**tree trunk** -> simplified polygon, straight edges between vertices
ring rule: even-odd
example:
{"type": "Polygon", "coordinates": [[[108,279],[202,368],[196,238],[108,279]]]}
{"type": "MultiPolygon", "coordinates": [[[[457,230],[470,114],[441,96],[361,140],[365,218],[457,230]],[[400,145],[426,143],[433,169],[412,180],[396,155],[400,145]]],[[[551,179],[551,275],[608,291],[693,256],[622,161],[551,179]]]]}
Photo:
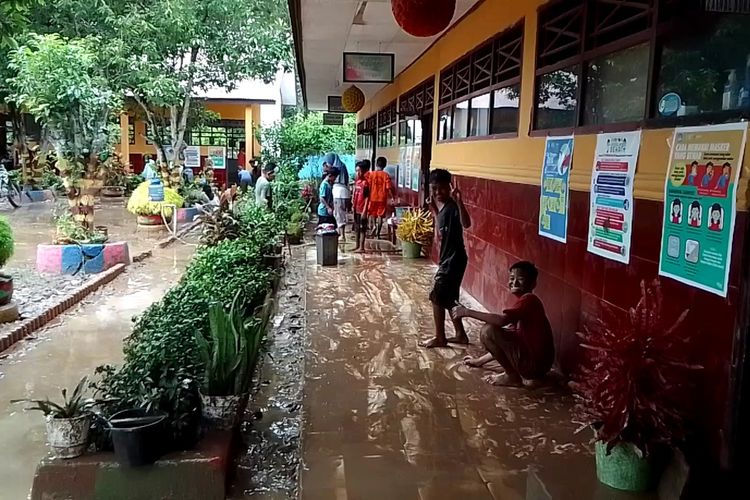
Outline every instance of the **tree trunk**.
{"type": "MultiPolygon", "coordinates": [[[[70,209],[73,216],[74,220],[80,224],[89,231],[93,231],[94,227],[94,206],[96,198],[103,186],[102,167],[98,157],[94,154],[90,154],[88,158],[77,159],[84,165],[81,178],[75,178],[70,175],[71,169],[68,165],[65,170],[67,174],[64,178],[64,182],[67,189],[67,195],[70,209]]],[[[69,160],[58,158],[58,165],[69,160]]]]}
{"type": "Polygon", "coordinates": [[[26,130],[23,115],[14,103],[8,102],[8,108],[13,128],[13,160],[15,168],[20,168],[22,181],[25,184],[29,183],[31,178],[30,167],[30,157],[26,137],[26,130]]]}

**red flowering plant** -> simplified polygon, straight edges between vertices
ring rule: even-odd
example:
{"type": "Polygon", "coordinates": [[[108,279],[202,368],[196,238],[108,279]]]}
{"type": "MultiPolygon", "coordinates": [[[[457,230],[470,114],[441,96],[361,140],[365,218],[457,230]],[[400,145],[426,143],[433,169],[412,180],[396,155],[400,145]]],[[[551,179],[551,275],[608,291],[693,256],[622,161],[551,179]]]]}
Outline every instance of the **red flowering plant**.
{"type": "Polygon", "coordinates": [[[658,279],[648,284],[642,280],[640,302],[622,318],[606,321],[599,319],[593,326],[578,334],[582,339],[582,347],[590,353],[589,362],[572,385],[576,393],[576,417],[585,427],[592,426],[596,431],[596,439],[607,444],[607,452],[620,443],[631,443],[643,455],[650,455],[656,447],[676,445],[685,438],[687,407],[693,371],[702,368],[687,362],[689,341],[682,327],[688,311],[684,310],[674,322],[665,318],[662,292],[658,279]]]}

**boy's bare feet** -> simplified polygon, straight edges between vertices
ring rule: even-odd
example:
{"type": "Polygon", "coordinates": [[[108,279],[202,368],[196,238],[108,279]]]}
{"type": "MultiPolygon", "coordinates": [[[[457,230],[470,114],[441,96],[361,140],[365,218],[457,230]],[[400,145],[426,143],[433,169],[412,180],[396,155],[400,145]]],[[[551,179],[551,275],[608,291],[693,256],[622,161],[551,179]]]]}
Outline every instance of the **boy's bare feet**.
{"type": "Polygon", "coordinates": [[[446,340],[442,340],[437,338],[433,338],[432,340],[420,342],[420,346],[428,349],[433,348],[441,348],[448,347],[448,343],[446,340]]]}
{"type": "Polygon", "coordinates": [[[463,363],[467,366],[476,368],[481,366],[484,365],[484,360],[480,357],[465,356],[463,359],[463,363]]]}
{"type": "Polygon", "coordinates": [[[494,375],[488,375],[482,378],[484,381],[491,385],[498,386],[519,387],[523,387],[523,382],[521,378],[517,376],[511,376],[506,373],[494,375]]]}
{"type": "Polygon", "coordinates": [[[449,343],[468,345],[470,342],[468,336],[463,335],[465,336],[457,336],[448,338],[445,340],[449,343]]]}

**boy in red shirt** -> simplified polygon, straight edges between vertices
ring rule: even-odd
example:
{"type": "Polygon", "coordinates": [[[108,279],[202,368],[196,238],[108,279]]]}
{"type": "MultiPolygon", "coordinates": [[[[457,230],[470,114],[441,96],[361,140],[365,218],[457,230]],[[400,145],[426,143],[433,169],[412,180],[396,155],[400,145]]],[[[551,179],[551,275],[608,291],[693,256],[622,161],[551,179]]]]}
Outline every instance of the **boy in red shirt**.
{"type": "Polygon", "coordinates": [[[532,387],[547,375],[554,361],[554,346],[551,328],[541,301],[533,292],[537,283],[538,271],[532,262],[520,261],[510,267],[508,285],[512,294],[517,298],[515,305],[499,314],[492,314],[471,310],[459,305],[452,309],[451,314],[454,319],[467,317],[486,322],[481,331],[481,342],[490,353],[478,358],[467,357],[464,361],[468,366],[479,367],[494,359],[504,368],[505,373],[486,376],[484,380],[493,385],[532,387]]]}
{"type": "Polygon", "coordinates": [[[370,190],[368,180],[368,176],[370,168],[370,162],[367,160],[357,162],[355,169],[356,173],[356,177],[352,203],[354,212],[356,239],[355,252],[364,252],[368,225],[368,212],[370,196],[370,190]]]}

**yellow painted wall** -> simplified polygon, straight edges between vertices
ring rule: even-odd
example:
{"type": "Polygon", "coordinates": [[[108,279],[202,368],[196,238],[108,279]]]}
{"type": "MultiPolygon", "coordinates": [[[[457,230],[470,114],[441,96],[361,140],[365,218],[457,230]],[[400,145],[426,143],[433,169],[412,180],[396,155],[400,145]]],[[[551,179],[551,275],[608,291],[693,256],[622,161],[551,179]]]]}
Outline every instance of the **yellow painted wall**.
{"type": "MultiPolygon", "coordinates": [[[[533,106],[537,19],[537,8],[547,0],[527,0],[512,2],[505,0],[485,0],[470,14],[441,38],[411,66],[401,73],[393,83],[384,88],[366,103],[358,115],[358,121],[365,119],[401,95],[431,76],[437,78],[441,70],[486,40],[524,18],[525,28],[520,107],[519,138],[439,143],[433,142],[432,168],[445,168],[456,174],[527,184],[539,184],[545,141],[545,137],[530,137],[529,133],[533,106]]],[[[634,186],[636,197],[662,201],[670,149],[669,144],[674,130],[670,129],[643,130],[638,168],[634,186]]],[[[596,134],[576,135],[573,168],[571,174],[571,188],[589,192],[596,134]]],[[[738,209],[748,209],[748,176],[750,172],[745,161],[742,169],[738,192],[738,209]]],[[[378,151],[378,155],[386,156],[390,162],[398,162],[398,147],[378,151]]],[[[436,79],[436,91],[433,128],[433,137],[438,138],[437,129],[439,83],[436,79]]]]}
{"type": "MultiPolygon", "coordinates": [[[[253,134],[254,127],[260,123],[261,115],[261,106],[257,104],[250,104],[222,103],[208,102],[207,109],[219,113],[221,119],[227,120],[250,120],[250,124],[246,121],[246,149],[248,158],[260,155],[260,145],[253,134]]],[[[154,146],[147,144],[145,139],[146,123],[142,121],[135,121],[135,144],[128,144],[128,126],[121,117],[121,143],[116,147],[117,151],[122,152],[122,144],[126,144],[129,154],[155,154],[154,146]]],[[[201,156],[207,156],[207,147],[203,146],[201,150],[201,156]]],[[[129,120],[133,119],[132,115],[129,120]]]]}

